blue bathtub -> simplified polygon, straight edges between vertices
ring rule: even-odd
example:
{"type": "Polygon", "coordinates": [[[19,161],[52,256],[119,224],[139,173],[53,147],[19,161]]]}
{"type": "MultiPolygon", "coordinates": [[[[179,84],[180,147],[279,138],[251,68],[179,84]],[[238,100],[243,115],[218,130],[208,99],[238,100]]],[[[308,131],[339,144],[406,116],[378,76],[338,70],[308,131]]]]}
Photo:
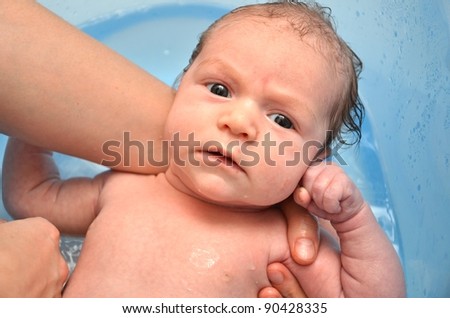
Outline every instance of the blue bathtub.
{"type": "MultiPolygon", "coordinates": [[[[450,297],[450,235],[447,229],[450,225],[450,83],[450,3],[446,0],[426,1],[422,0],[392,1],[371,0],[362,3],[358,0],[323,0],[322,4],[331,7],[340,34],[360,56],[365,65],[360,84],[360,93],[368,111],[363,131],[364,137],[359,149],[339,150],[339,158],[371,204],[378,219],[400,254],[405,269],[408,297],[450,297]]],[[[228,5],[221,1],[174,1],[142,0],[118,1],[56,0],[41,0],[40,2],[58,14],[170,84],[185,65],[199,33],[216,18],[235,5],[254,3],[258,1],[233,1],[228,5]]],[[[103,169],[93,164],[60,155],[57,160],[64,175],[91,175],[103,169]]],[[[6,137],[0,135],[0,154],[2,153],[6,137]]],[[[7,216],[1,206],[0,216],[7,216]]]]}

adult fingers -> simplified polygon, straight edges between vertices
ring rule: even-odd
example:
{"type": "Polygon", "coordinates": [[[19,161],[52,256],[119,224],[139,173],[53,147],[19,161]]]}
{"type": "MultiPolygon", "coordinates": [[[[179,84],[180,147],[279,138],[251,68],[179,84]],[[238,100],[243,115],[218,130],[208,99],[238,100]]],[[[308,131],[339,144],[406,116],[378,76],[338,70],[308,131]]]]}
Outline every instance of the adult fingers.
{"type": "Polygon", "coordinates": [[[269,265],[267,270],[268,276],[273,288],[275,288],[283,297],[288,298],[303,298],[307,297],[305,293],[299,283],[293,275],[283,264],[279,263],[274,263],[269,265]]]}
{"type": "Polygon", "coordinates": [[[316,258],[320,239],[319,234],[319,229],[316,218],[309,213],[303,208],[296,204],[292,197],[283,202],[281,207],[287,219],[288,231],[288,238],[291,254],[296,263],[303,265],[310,265],[316,258]]]}

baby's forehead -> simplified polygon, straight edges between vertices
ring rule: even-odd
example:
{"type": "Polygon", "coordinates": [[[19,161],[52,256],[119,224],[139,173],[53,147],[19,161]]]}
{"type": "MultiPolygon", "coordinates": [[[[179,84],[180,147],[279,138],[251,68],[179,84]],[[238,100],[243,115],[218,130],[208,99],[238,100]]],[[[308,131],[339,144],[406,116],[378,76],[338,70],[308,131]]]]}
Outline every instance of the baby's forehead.
{"type": "Polygon", "coordinates": [[[239,8],[227,14],[217,21],[210,29],[210,35],[217,31],[227,28],[238,28],[244,23],[252,23],[252,28],[257,29],[269,28],[280,29],[280,37],[285,32],[291,31],[298,37],[285,37],[292,41],[298,40],[308,44],[327,59],[338,62],[342,53],[342,47],[339,38],[330,22],[320,13],[305,7],[300,7],[284,6],[276,9],[263,5],[252,5],[239,8]]]}
{"type": "MultiPolygon", "coordinates": [[[[279,31],[279,39],[284,39],[293,42],[301,42],[308,45],[321,55],[334,71],[335,75],[341,76],[348,73],[348,66],[346,62],[342,57],[345,55],[338,37],[334,30],[324,21],[317,17],[313,20],[306,14],[300,14],[293,12],[283,15],[270,15],[264,10],[248,9],[230,13],[221,19],[209,30],[209,34],[207,38],[212,38],[216,36],[221,36],[220,32],[232,29],[237,29],[242,30],[242,36],[245,36],[246,30],[252,29],[248,33],[258,34],[259,29],[262,35],[269,28],[279,31]],[[295,36],[282,36],[293,34],[295,36]]],[[[206,39],[204,46],[208,45],[208,40],[206,39]]],[[[295,54],[295,50],[290,53],[295,54]]]]}

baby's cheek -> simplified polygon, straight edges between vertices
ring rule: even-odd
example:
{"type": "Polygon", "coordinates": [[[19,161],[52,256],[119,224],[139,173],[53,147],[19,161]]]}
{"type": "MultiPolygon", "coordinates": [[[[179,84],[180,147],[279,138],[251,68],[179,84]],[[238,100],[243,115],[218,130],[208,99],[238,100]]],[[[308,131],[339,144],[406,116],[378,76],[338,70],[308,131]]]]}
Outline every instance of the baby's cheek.
{"type": "Polygon", "coordinates": [[[270,188],[272,192],[277,192],[279,198],[278,203],[291,195],[297,187],[303,174],[302,171],[306,169],[302,169],[302,165],[298,165],[294,166],[288,167],[290,166],[279,167],[277,170],[276,181],[271,183],[270,188]]]}
{"type": "MultiPolygon", "coordinates": [[[[300,169],[292,169],[294,171],[289,171],[291,172],[286,178],[283,187],[287,193],[287,195],[291,195],[297,187],[303,174],[298,171],[300,169]]],[[[287,169],[287,170],[291,170],[291,169],[287,169]]]]}
{"type": "Polygon", "coordinates": [[[300,146],[301,142],[297,141],[293,141],[289,140],[290,141],[282,141],[275,147],[271,151],[271,156],[276,160],[278,165],[290,168],[294,167],[307,166],[309,153],[308,149],[302,149],[300,146]]]}
{"type": "Polygon", "coordinates": [[[280,152],[277,158],[277,164],[278,174],[284,178],[283,187],[287,189],[292,189],[292,192],[300,181],[301,178],[307,169],[308,167],[308,156],[307,152],[303,153],[299,147],[292,146],[288,147],[280,148],[280,152]]]}

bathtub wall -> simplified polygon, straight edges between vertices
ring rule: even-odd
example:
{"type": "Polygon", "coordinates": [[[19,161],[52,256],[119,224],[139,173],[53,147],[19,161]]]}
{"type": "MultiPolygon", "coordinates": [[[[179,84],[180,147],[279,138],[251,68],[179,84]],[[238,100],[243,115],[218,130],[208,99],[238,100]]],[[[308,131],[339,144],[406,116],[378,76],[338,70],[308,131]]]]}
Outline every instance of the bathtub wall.
{"type": "MultiPolygon", "coordinates": [[[[448,228],[450,224],[450,93],[450,3],[446,0],[425,1],[421,0],[364,1],[354,0],[341,1],[335,0],[325,0],[320,3],[332,7],[339,32],[366,63],[361,82],[361,95],[367,107],[367,115],[372,125],[388,187],[391,193],[393,209],[399,222],[399,229],[403,246],[403,258],[407,277],[408,295],[412,297],[450,297],[450,236],[448,228]]],[[[79,25],[91,19],[120,13],[158,3],[166,4],[168,1],[148,0],[107,0],[103,1],[73,0],[41,0],[40,2],[73,24],[79,25]]],[[[225,5],[223,1],[180,1],[175,3],[203,3],[225,5]]],[[[231,6],[256,2],[252,1],[230,1],[225,4],[231,6]]]]}

